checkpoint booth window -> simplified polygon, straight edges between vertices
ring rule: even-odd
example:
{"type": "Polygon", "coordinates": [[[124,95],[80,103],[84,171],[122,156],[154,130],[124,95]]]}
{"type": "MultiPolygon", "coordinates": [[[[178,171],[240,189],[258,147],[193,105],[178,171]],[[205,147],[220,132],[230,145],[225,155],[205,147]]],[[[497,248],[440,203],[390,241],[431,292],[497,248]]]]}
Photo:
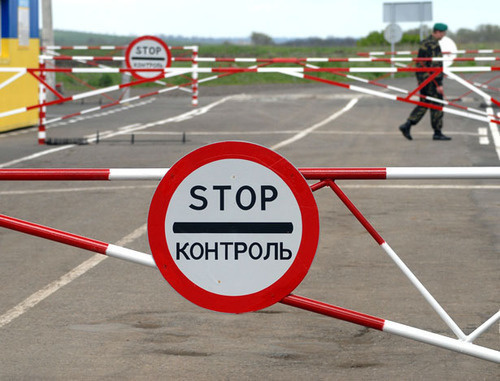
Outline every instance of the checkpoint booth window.
{"type": "Polygon", "coordinates": [[[12,42],[16,42],[16,48],[30,50],[31,40],[39,38],[39,24],[38,20],[39,10],[39,5],[37,0],[0,0],[0,35],[1,39],[0,56],[3,59],[11,59],[15,52],[12,46],[12,42]]]}

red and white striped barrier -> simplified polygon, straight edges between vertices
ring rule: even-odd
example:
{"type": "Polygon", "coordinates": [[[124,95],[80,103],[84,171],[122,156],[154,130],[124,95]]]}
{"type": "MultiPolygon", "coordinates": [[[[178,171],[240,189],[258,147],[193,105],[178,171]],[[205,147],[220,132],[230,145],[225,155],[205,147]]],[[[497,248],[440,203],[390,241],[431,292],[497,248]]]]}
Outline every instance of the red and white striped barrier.
{"type": "MultiPolygon", "coordinates": [[[[449,105],[456,108],[478,114],[487,117],[496,118],[497,116],[493,113],[489,113],[484,111],[445,100],[419,94],[418,96],[414,95],[416,91],[411,92],[405,89],[400,88],[393,86],[384,84],[379,82],[375,80],[370,80],[356,76],[351,75],[338,72],[335,74],[349,79],[368,84],[383,88],[405,94],[409,95],[409,99],[417,100],[424,99],[437,103],[444,105],[449,105]]],[[[316,66],[308,65],[308,66],[313,68],[317,68],[316,66]]],[[[477,86],[477,83],[472,83],[472,85],[477,86]]],[[[467,82],[471,83],[470,81],[467,82]]]]}
{"type": "MultiPolygon", "coordinates": [[[[40,47],[40,51],[55,50],[125,50],[129,47],[127,46],[103,45],[98,46],[78,45],[68,46],[50,45],[52,46],[46,46],[40,47]]],[[[174,50],[191,50],[198,46],[168,46],[169,49],[174,50]]]]}
{"type": "MultiPolygon", "coordinates": [[[[497,363],[500,363],[500,352],[474,344],[467,340],[463,341],[454,339],[427,331],[362,313],[299,296],[293,294],[284,298],[281,303],[306,310],[367,327],[425,343],[472,356],[497,363]]],[[[500,319],[500,312],[499,312],[477,329],[473,334],[482,333],[489,328],[500,319]]]]}
{"type": "Polygon", "coordinates": [[[121,259],[138,264],[156,268],[153,258],[149,255],[144,253],[107,243],[70,233],[15,218],[0,214],[0,226],[43,238],[97,253],[121,259]]]}
{"type": "MultiPolygon", "coordinates": [[[[500,179],[500,167],[370,167],[348,168],[305,168],[297,168],[306,180],[324,180],[328,179],[337,180],[411,180],[434,179],[500,179]]],[[[150,180],[157,181],[162,179],[170,168],[88,168],[84,169],[66,168],[41,169],[37,168],[0,168],[0,181],[103,181],[140,180],[150,180]]]]}
{"type": "MultiPolygon", "coordinates": [[[[500,71],[500,67],[449,67],[445,69],[439,68],[359,68],[352,67],[344,68],[279,67],[260,67],[238,68],[231,67],[209,68],[198,68],[166,68],[161,70],[155,69],[139,69],[143,71],[150,71],[162,73],[160,77],[165,78],[192,72],[203,73],[233,74],[246,72],[265,73],[279,73],[296,77],[320,82],[341,87],[362,93],[381,97],[392,100],[421,105],[425,107],[438,109],[444,112],[462,116],[472,119],[490,123],[500,123],[497,117],[487,117],[433,104],[421,102],[410,98],[419,88],[415,90],[405,98],[352,85],[309,75],[308,73],[330,73],[335,74],[339,72],[378,73],[413,72],[429,72],[435,75],[440,72],[444,72],[479,94],[490,104],[500,105],[499,101],[472,86],[467,82],[454,75],[454,72],[477,72],[500,71]]],[[[32,109],[97,95],[127,87],[159,79],[153,78],[114,86],[79,94],[65,98],[61,96],[59,100],[21,108],[0,113],[0,117],[21,113],[32,109]]],[[[74,68],[46,69],[41,68],[37,69],[27,69],[29,73],[37,77],[35,72],[99,73],[120,73],[137,71],[137,69],[121,68],[74,68]]],[[[0,68],[0,72],[11,72],[18,73],[26,69],[22,68],[0,68]]]]}
{"type": "MultiPolygon", "coordinates": [[[[94,93],[90,92],[71,97],[65,98],[57,91],[49,86],[44,79],[44,72],[42,70],[37,76],[33,70],[30,74],[38,80],[43,90],[40,89],[39,106],[40,111],[39,138],[39,144],[45,144],[45,139],[46,135],[45,128],[46,125],[57,121],[81,115],[121,104],[168,91],[177,90],[175,89],[191,92],[192,96],[192,106],[198,105],[198,83],[197,79],[198,75],[196,72],[192,72],[192,81],[183,85],[171,86],[163,90],[150,93],[141,96],[128,98],[115,101],[111,98],[112,102],[109,104],[84,110],[47,121],[45,118],[46,98],[42,96],[42,91],[44,94],[47,88],[58,98],[58,102],[53,104],[61,103],[100,94],[106,97],[106,91],[114,91],[121,88],[126,88],[127,86],[118,87],[110,87],[98,93],[94,93]],[[185,88],[191,85],[191,91],[185,88]]],[[[119,51],[124,50],[128,47],[120,46],[95,46],[77,45],[75,46],[52,46],[42,47],[40,50],[50,54],[44,54],[40,55],[40,69],[43,70],[45,66],[44,62],[49,61],[72,60],[83,63],[95,65],[95,62],[121,62],[125,61],[125,57],[121,56],[76,56],[60,55],[56,50],[108,50],[119,51]]],[[[193,69],[197,67],[193,59],[197,56],[198,46],[171,46],[170,49],[183,50],[192,50],[193,69]]],[[[0,85],[0,88],[22,76],[22,71],[0,85]]],[[[169,86],[169,84],[155,78],[154,82],[164,86],[169,86]]],[[[128,76],[132,75],[135,71],[122,71],[122,73],[128,76]]],[[[99,68],[103,71],[110,68],[98,63],[99,68]]],[[[25,109],[10,110],[16,113],[23,112],[29,110],[25,109]]],[[[169,75],[161,77],[166,79],[169,75]]],[[[138,83],[134,81],[134,86],[138,83]]]]}
{"type": "MultiPolygon", "coordinates": [[[[390,55],[414,55],[418,54],[418,51],[392,51],[394,52],[388,51],[385,52],[381,51],[377,51],[373,52],[358,52],[357,55],[364,56],[370,56],[375,55],[373,56],[390,55]]],[[[453,52],[441,52],[444,54],[493,54],[500,53],[500,49],[481,49],[477,50],[457,50],[453,52]]]]}
{"type": "MultiPolygon", "coordinates": [[[[397,335],[497,363],[500,363],[500,351],[473,344],[476,339],[500,319],[500,311],[496,313],[468,335],[464,333],[376,230],[337,185],[334,180],[378,179],[500,179],[500,167],[371,167],[367,168],[299,168],[300,173],[307,179],[319,181],[310,187],[314,191],[327,187],[331,189],[422,295],[458,338],[455,339],[399,323],[292,294],[282,298],[281,303],[397,335]]],[[[168,173],[168,168],[134,169],[123,168],[119,169],[0,169],[0,180],[42,180],[46,181],[77,180],[160,180],[168,173]]],[[[54,241],[151,267],[156,267],[154,260],[150,255],[103,242],[3,215],[0,215],[0,226],[54,241]]]]}
{"type": "MultiPolygon", "coordinates": [[[[263,62],[276,63],[297,63],[301,62],[314,63],[333,63],[356,62],[381,62],[385,63],[402,62],[467,62],[489,62],[500,61],[500,57],[473,57],[451,58],[444,57],[422,58],[374,58],[370,57],[366,58],[278,58],[239,58],[205,57],[172,57],[172,62],[206,62],[215,63],[219,62],[230,63],[259,63],[263,62]]],[[[66,61],[70,60],[101,61],[124,61],[125,57],[111,56],[63,56],[65,55],[55,56],[44,55],[40,57],[45,60],[61,60],[66,61]]]]}
{"type": "Polygon", "coordinates": [[[104,45],[98,46],[79,45],[67,46],[52,45],[50,46],[44,46],[40,47],[41,52],[42,51],[51,50],[126,50],[127,46],[104,45]]]}
{"type": "MultiPolygon", "coordinates": [[[[41,51],[48,50],[126,50],[128,46],[116,46],[112,45],[92,46],[83,45],[65,46],[57,46],[48,46],[40,47],[41,51]]],[[[395,52],[387,51],[376,51],[372,52],[359,52],[355,54],[362,56],[373,55],[416,55],[419,51],[393,51],[395,52]]],[[[473,49],[471,50],[458,50],[452,53],[459,54],[495,54],[500,53],[500,49],[473,49]]],[[[169,46],[169,49],[181,49],[188,50],[192,48],[192,46],[169,46]]],[[[448,52],[443,52],[443,54],[448,54],[448,52]]]]}

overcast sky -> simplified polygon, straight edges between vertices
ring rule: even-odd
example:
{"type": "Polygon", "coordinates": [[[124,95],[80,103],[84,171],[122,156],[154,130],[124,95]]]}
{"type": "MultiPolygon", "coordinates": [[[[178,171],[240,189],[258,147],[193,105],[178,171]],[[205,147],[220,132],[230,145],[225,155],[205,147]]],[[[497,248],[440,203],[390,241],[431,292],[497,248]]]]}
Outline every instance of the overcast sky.
{"type": "MultiPolygon", "coordinates": [[[[274,38],[281,37],[362,37],[373,31],[383,31],[387,25],[383,20],[383,3],[392,1],[375,0],[174,0],[52,0],[54,29],[59,29],[123,35],[158,35],[156,34],[208,37],[249,37],[252,32],[264,33],[274,38]]],[[[500,0],[433,0],[433,22],[446,22],[452,32],[462,28],[474,29],[481,24],[500,25],[500,0]]],[[[418,27],[419,23],[399,23],[403,30],[418,27]]]]}

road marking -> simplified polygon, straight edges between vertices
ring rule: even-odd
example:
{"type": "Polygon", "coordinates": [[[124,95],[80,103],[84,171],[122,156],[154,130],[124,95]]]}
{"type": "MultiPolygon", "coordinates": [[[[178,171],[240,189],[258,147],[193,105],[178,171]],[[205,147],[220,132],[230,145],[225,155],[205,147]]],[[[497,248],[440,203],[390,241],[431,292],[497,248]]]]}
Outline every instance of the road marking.
{"type": "Polygon", "coordinates": [[[0,191],[0,196],[5,196],[28,195],[49,193],[56,193],[92,191],[104,191],[111,190],[109,191],[124,190],[149,189],[155,189],[157,186],[156,182],[154,185],[146,185],[112,186],[85,187],[65,188],[56,188],[44,189],[22,190],[0,191]]]}
{"type": "MultiPolygon", "coordinates": [[[[176,122],[187,120],[197,116],[205,114],[213,108],[231,99],[242,95],[234,95],[232,96],[228,96],[201,108],[184,113],[177,116],[154,122],[143,125],[139,125],[128,129],[127,132],[135,131],[167,123],[176,122]]],[[[67,145],[43,151],[17,159],[4,163],[0,164],[0,168],[2,168],[28,161],[50,154],[75,147],[77,145],[73,144],[71,145],[67,145]]],[[[100,136],[100,140],[106,139],[125,133],[118,128],[118,131],[114,133],[110,133],[103,137],[100,136]]],[[[89,139],[89,141],[95,141],[95,136],[89,139]]]]}
{"type": "Polygon", "coordinates": [[[489,140],[488,135],[488,129],[483,127],[479,127],[478,129],[479,141],[480,145],[488,145],[490,141],[489,140]]]}
{"type": "Polygon", "coordinates": [[[47,150],[30,155],[17,159],[4,163],[0,164],[0,168],[2,168],[6,167],[26,161],[32,160],[46,155],[64,150],[76,146],[74,145],[66,145],[68,146],[63,146],[47,150]]]}
{"type": "MultiPolygon", "coordinates": [[[[58,279],[33,294],[19,304],[0,316],[0,329],[25,313],[58,290],[84,274],[107,258],[106,256],[100,254],[96,254],[58,279]]],[[[156,122],[150,123],[148,125],[135,127],[143,129],[147,127],[179,120],[185,120],[205,113],[214,107],[232,98],[231,95],[202,108],[185,113],[173,118],[170,118],[156,122]]],[[[26,161],[76,146],[70,145],[47,150],[2,164],[0,164],[0,168],[26,161]]],[[[116,243],[117,246],[124,246],[146,233],[147,229],[147,223],[140,227],[116,243]]],[[[120,131],[114,134],[108,134],[107,138],[121,133],[123,133],[120,131]]]]}
{"type": "MultiPolygon", "coordinates": [[[[272,131],[266,130],[244,131],[236,131],[190,131],[185,134],[188,135],[198,135],[202,136],[219,135],[263,135],[296,134],[300,133],[303,130],[286,130],[272,131]]],[[[325,131],[319,130],[321,131],[312,131],[311,134],[336,135],[396,135],[400,136],[402,134],[398,131],[341,131],[335,130],[325,131]]],[[[137,135],[164,135],[171,136],[182,135],[186,131],[175,131],[171,130],[169,131],[145,131],[133,132],[137,135]]],[[[478,136],[478,133],[472,132],[449,131],[447,132],[454,135],[469,136],[478,136]]],[[[429,132],[415,132],[414,135],[429,136],[429,132]]]]}
{"type": "Polygon", "coordinates": [[[290,138],[285,140],[270,147],[273,150],[277,150],[285,146],[293,143],[303,138],[315,130],[332,121],[351,109],[357,103],[359,98],[354,98],[356,99],[351,99],[345,107],[339,111],[338,111],[322,121],[312,126],[301,131],[295,135],[290,138]]]}
{"type": "MultiPolygon", "coordinates": [[[[1,328],[8,324],[34,307],[39,303],[60,289],[96,266],[109,257],[101,254],[95,254],[95,255],[59,278],[33,294],[4,314],[0,316],[0,328],[1,328]]],[[[125,246],[146,233],[147,229],[147,224],[144,224],[117,242],[116,245],[121,246],[125,246]]]]}

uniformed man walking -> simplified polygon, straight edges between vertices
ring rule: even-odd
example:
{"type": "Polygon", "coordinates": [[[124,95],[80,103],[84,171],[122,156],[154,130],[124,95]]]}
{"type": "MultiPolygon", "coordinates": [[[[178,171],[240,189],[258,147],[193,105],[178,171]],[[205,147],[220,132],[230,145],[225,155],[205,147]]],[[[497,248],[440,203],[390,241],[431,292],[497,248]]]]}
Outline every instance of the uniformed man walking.
{"type": "MultiPolygon", "coordinates": [[[[421,42],[418,54],[418,58],[427,58],[442,57],[439,41],[446,35],[447,25],[442,23],[435,23],[432,34],[421,42]]],[[[437,76],[423,87],[420,91],[421,95],[439,99],[443,99],[443,74],[441,71],[437,76]]],[[[405,123],[399,127],[400,130],[405,138],[412,140],[410,132],[411,126],[417,124],[422,118],[426,112],[428,107],[417,105],[413,110],[405,123]]],[[[431,116],[431,124],[434,131],[433,140],[442,141],[448,141],[452,138],[442,134],[443,114],[443,110],[431,108],[430,112],[431,116]]],[[[442,68],[442,61],[423,60],[417,62],[417,67],[422,68],[438,67],[442,68]]],[[[416,72],[417,80],[420,86],[432,73],[428,71],[416,72]]],[[[438,104],[422,97],[421,102],[431,104],[438,104]]]]}

